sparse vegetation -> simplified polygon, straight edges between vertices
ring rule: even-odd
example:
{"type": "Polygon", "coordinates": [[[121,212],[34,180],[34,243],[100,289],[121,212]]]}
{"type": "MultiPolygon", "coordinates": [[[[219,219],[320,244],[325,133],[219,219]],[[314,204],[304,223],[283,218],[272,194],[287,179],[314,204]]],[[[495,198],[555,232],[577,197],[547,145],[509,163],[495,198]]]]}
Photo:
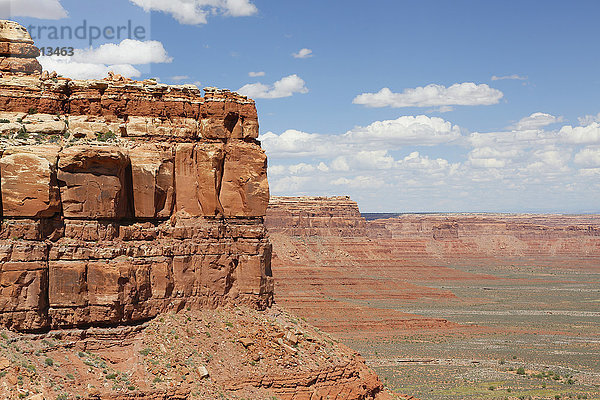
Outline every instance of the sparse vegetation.
{"type": "Polygon", "coordinates": [[[97,132],[96,135],[96,139],[99,141],[104,142],[111,141],[116,139],[116,134],[110,130],[106,132],[97,132]]]}
{"type": "Polygon", "coordinates": [[[146,348],[144,349],[139,351],[139,353],[143,356],[148,356],[152,351],[152,349],[150,348],[146,348]]]}

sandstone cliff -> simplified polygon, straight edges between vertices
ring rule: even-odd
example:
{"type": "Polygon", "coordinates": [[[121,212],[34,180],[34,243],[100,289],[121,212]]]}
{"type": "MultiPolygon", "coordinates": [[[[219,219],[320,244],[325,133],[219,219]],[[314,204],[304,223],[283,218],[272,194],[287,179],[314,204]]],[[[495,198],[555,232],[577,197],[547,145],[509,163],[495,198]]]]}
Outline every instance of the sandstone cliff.
{"type": "Polygon", "coordinates": [[[25,29],[14,22],[0,21],[0,258],[0,331],[0,398],[46,400],[58,398],[115,399],[206,399],[223,398],[340,399],[388,399],[378,378],[355,353],[273,305],[273,280],[271,270],[271,247],[263,222],[269,198],[266,157],[258,141],[258,120],[254,101],[226,90],[205,87],[203,96],[195,86],[167,86],[151,80],[133,81],[110,73],[106,79],[77,81],[43,71],[35,58],[39,53],[25,29]]]}
{"type": "MultiPolygon", "coordinates": [[[[172,87],[151,81],[135,82],[114,75],[104,80],[80,81],[38,73],[39,69],[14,68],[21,60],[34,60],[37,53],[26,38],[15,49],[12,42],[4,42],[9,68],[4,70],[0,83],[0,176],[2,227],[0,231],[1,288],[0,293],[0,322],[14,329],[28,331],[92,325],[109,325],[146,320],[166,310],[227,304],[246,304],[263,309],[271,303],[270,245],[265,237],[262,220],[269,198],[265,155],[257,141],[258,123],[254,102],[237,94],[212,88],[205,89],[205,97],[193,86],[172,87]]],[[[13,27],[5,31],[5,38],[15,32],[27,36],[13,27]]]]}
{"type": "Polygon", "coordinates": [[[347,237],[366,236],[366,222],[361,216],[357,204],[348,197],[279,197],[272,197],[269,203],[267,219],[270,233],[281,233],[291,236],[328,236],[347,237]]]}
{"type": "Polygon", "coordinates": [[[584,268],[600,265],[600,217],[596,215],[526,214],[404,214],[391,218],[377,219],[367,222],[369,237],[407,249],[410,245],[422,249],[413,257],[436,259],[449,264],[457,260],[485,263],[503,261],[517,264],[535,261],[544,265],[558,265],[573,262],[584,268]]]}

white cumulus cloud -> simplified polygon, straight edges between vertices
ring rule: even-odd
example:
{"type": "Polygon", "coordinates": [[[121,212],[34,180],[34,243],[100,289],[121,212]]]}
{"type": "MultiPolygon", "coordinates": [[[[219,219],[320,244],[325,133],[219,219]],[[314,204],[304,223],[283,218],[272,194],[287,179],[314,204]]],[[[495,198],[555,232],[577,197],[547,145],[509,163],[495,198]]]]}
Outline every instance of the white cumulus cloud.
{"type": "Polygon", "coordinates": [[[578,118],[580,125],[585,126],[590,124],[594,122],[600,122],[600,113],[596,114],[598,115],[586,115],[583,117],[578,118]]]}
{"type": "MultiPolygon", "coordinates": [[[[418,116],[404,116],[394,120],[376,121],[365,127],[357,127],[343,134],[333,135],[314,133],[308,133],[296,130],[287,130],[278,135],[270,131],[259,138],[270,157],[279,158],[310,157],[333,157],[350,156],[354,157],[354,161],[361,162],[357,157],[377,159],[388,163],[390,159],[386,157],[385,151],[413,145],[430,146],[453,142],[463,138],[460,127],[440,118],[420,115],[418,116]]],[[[341,159],[333,168],[335,169],[343,165],[341,159]]],[[[363,165],[367,164],[362,160],[363,165]]]]}
{"type": "Polygon", "coordinates": [[[239,93],[255,99],[261,98],[270,99],[289,97],[296,93],[307,93],[308,91],[303,80],[297,75],[293,74],[285,77],[277,81],[272,85],[267,85],[260,83],[247,84],[237,90],[239,93]]]}
{"type": "Polygon", "coordinates": [[[253,72],[252,71],[248,73],[248,76],[253,77],[260,77],[265,76],[265,72],[263,71],[261,71],[253,72]]]}
{"type": "Polygon", "coordinates": [[[364,93],[355,97],[353,103],[367,106],[368,107],[391,107],[395,108],[408,107],[422,107],[439,106],[462,105],[486,105],[497,104],[503,96],[502,92],[485,84],[477,84],[470,82],[457,83],[447,87],[442,85],[432,84],[422,87],[405,89],[402,93],[394,93],[387,87],[382,89],[376,93],[364,93]]]}
{"type": "Polygon", "coordinates": [[[129,0],[133,3],[141,7],[146,11],[157,11],[166,13],[172,15],[179,23],[191,25],[206,24],[208,15],[223,15],[235,17],[250,16],[256,14],[258,11],[255,5],[248,0],[129,0]]]}
{"type": "Polygon", "coordinates": [[[600,148],[597,147],[593,148],[587,148],[583,149],[575,155],[574,159],[574,163],[588,167],[600,167],[600,148]]]}
{"type": "Polygon", "coordinates": [[[365,127],[357,127],[343,135],[344,139],[350,142],[354,142],[365,144],[375,141],[383,142],[388,145],[432,145],[451,142],[458,139],[461,135],[461,131],[459,127],[441,118],[422,115],[416,116],[403,116],[393,120],[376,121],[365,127]]]}
{"type": "Polygon", "coordinates": [[[172,61],[161,43],[157,41],[141,41],[126,39],[117,44],[105,44],[97,48],[83,49],[75,49],[75,56],[43,56],[38,58],[44,70],[55,71],[61,75],[75,79],[98,79],[107,77],[109,70],[129,78],[136,78],[141,76],[141,72],[134,66],[155,63],[167,63],[172,61]]]}
{"type": "Polygon", "coordinates": [[[100,79],[108,76],[108,72],[112,71],[129,78],[136,78],[141,76],[141,72],[131,65],[127,64],[121,64],[109,65],[77,62],[73,61],[71,57],[43,56],[38,58],[44,70],[51,71],[55,71],[60,75],[75,79],[100,79]]]}
{"type": "Polygon", "coordinates": [[[515,129],[520,130],[537,129],[556,123],[565,121],[562,116],[557,117],[546,113],[537,112],[530,115],[519,120],[515,126],[515,129]]]}
{"type": "Polygon", "coordinates": [[[297,52],[292,54],[293,57],[296,58],[308,58],[313,57],[312,50],[307,48],[302,48],[297,52]]]}
{"type": "Polygon", "coordinates": [[[565,126],[560,129],[559,134],[561,140],[567,143],[578,144],[600,144],[600,123],[596,122],[593,122],[588,125],[575,127],[569,126],[565,126]]]}
{"type": "Polygon", "coordinates": [[[110,43],[104,44],[97,48],[81,49],[77,49],[73,57],[73,61],[82,63],[103,64],[130,64],[134,65],[156,63],[170,63],[173,59],[169,57],[162,43],[158,41],[141,41],[129,39],[125,39],[119,43],[110,43]]]}
{"type": "Polygon", "coordinates": [[[41,19],[55,20],[65,18],[68,16],[67,11],[61,5],[59,0],[0,0],[0,18],[5,19],[14,19],[14,17],[29,17],[41,19]]]}

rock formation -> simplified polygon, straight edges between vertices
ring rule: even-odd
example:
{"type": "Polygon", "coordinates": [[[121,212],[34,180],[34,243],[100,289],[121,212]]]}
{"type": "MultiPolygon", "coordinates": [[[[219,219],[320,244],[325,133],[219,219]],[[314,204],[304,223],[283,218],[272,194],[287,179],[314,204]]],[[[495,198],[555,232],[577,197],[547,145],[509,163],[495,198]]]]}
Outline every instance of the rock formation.
{"type": "Polygon", "coordinates": [[[353,237],[366,236],[366,222],[361,216],[357,204],[347,196],[329,197],[283,197],[279,196],[271,198],[268,209],[268,225],[271,233],[280,233],[291,236],[324,236],[353,237]]]}
{"type": "Polygon", "coordinates": [[[562,268],[597,269],[600,264],[600,216],[590,215],[427,214],[404,214],[386,218],[366,220],[359,211],[357,204],[346,197],[272,197],[265,220],[273,247],[273,271],[277,277],[275,294],[278,302],[322,329],[348,339],[367,335],[392,336],[401,331],[438,331],[462,329],[459,325],[442,319],[403,313],[386,307],[369,306],[397,301],[443,301],[456,297],[450,290],[427,285],[432,281],[444,282],[467,279],[486,280],[492,276],[464,272],[450,267],[457,265],[535,265],[562,268]]]}
{"type": "Polygon", "coordinates": [[[600,219],[598,215],[525,214],[402,214],[394,217],[367,221],[368,236],[403,249],[413,246],[413,258],[430,259],[449,264],[462,260],[479,263],[509,262],[515,264],[530,263],[533,259],[538,265],[558,266],[574,262],[585,268],[600,265],[600,219]]]}
{"type": "Polygon", "coordinates": [[[76,81],[41,72],[35,57],[39,54],[27,32],[17,24],[7,21],[0,23],[0,49],[2,53],[0,87],[0,177],[2,227],[0,231],[0,323],[15,330],[34,331],[81,326],[113,325],[146,320],[168,309],[211,307],[226,304],[247,304],[262,310],[272,303],[273,286],[270,269],[270,248],[262,222],[269,196],[266,169],[266,157],[257,140],[258,122],[254,101],[225,90],[206,88],[204,98],[195,86],[168,86],[151,81],[135,82],[113,75],[103,80],[76,81]]]}
{"type": "Polygon", "coordinates": [[[271,247],[263,222],[269,198],[266,157],[258,141],[258,120],[254,101],[226,90],[206,88],[204,98],[194,85],[168,86],[149,80],[137,82],[112,74],[101,80],[73,80],[42,71],[35,58],[39,53],[25,29],[11,21],[0,21],[0,137],[0,322],[3,340],[14,345],[0,347],[0,397],[36,399],[75,398],[115,400],[128,398],[168,400],[230,398],[265,399],[276,395],[283,400],[336,398],[342,400],[388,399],[381,382],[357,354],[273,306],[273,280],[271,270],[271,247]]]}
{"type": "Polygon", "coordinates": [[[11,73],[25,73],[29,74],[36,73],[40,73],[42,69],[36,58],[40,55],[39,49],[33,45],[33,41],[30,35],[24,27],[17,23],[12,21],[0,21],[0,71],[11,73]]]}

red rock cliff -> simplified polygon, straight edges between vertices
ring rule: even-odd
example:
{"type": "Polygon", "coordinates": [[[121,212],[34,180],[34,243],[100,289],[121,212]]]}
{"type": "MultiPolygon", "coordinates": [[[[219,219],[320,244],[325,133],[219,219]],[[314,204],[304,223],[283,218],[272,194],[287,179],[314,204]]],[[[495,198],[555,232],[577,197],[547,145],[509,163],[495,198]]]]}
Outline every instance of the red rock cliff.
{"type": "Polygon", "coordinates": [[[278,197],[271,198],[267,212],[266,223],[271,233],[280,233],[292,236],[330,236],[349,237],[366,235],[366,224],[359,211],[358,205],[347,196],[329,197],[278,197]]]}
{"type": "Polygon", "coordinates": [[[42,72],[35,58],[39,54],[26,31],[19,25],[6,20],[0,23],[0,156],[1,227],[0,232],[0,324],[13,329],[30,331],[79,326],[112,325],[145,320],[170,309],[210,307],[226,304],[246,304],[262,310],[272,302],[273,286],[270,269],[271,247],[265,235],[263,220],[269,197],[265,155],[258,141],[258,121],[254,101],[226,90],[206,88],[204,98],[195,86],[168,86],[150,80],[139,82],[112,75],[108,79],[77,81],[42,72]]]}
{"type": "Polygon", "coordinates": [[[598,269],[600,262],[600,217],[595,215],[465,214],[405,214],[383,219],[366,220],[361,216],[357,204],[346,197],[272,197],[265,222],[273,245],[273,269],[276,276],[276,300],[324,330],[345,338],[368,337],[372,335],[396,336],[399,331],[459,329],[458,325],[446,320],[406,314],[377,305],[392,301],[435,301],[456,297],[449,289],[429,286],[431,281],[442,282],[466,279],[486,280],[494,277],[454,269],[452,265],[535,265],[556,268],[598,269]]]}

